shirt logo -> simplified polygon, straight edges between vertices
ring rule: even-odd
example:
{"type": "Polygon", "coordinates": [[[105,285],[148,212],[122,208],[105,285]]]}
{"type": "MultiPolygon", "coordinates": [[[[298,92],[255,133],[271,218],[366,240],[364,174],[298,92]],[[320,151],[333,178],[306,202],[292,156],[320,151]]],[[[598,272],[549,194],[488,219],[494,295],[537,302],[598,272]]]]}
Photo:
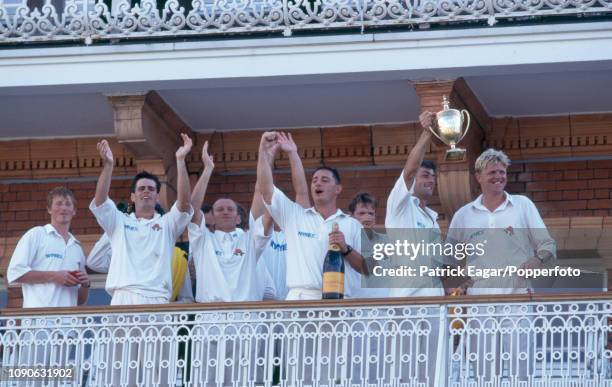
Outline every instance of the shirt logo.
{"type": "Polygon", "coordinates": [[[162,229],[160,225],[156,223],[156,225],[155,223],[152,227],[152,229],[156,231],[160,231],[162,229]]]}
{"type": "Polygon", "coordinates": [[[273,241],[271,241],[270,244],[271,248],[278,251],[286,251],[287,249],[287,245],[286,243],[282,244],[277,243],[273,241]]]}
{"type": "Polygon", "coordinates": [[[215,250],[215,254],[218,256],[223,256],[223,252],[218,250],[215,250]]]}
{"type": "Polygon", "coordinates": [[[48,253],[44,256],[47,258],[50,258],[63,259],[63,256],[61,254],[53,253],[48,253]]]}
{"type": "Polygon", "coordinates": [[[419,221],[417,221],[417,227],[422,228],[427,228],[427,226],[419,221]]]}
{"type": "Polygon", "coordinates": [[[514,236],[514,230],[512,226],[508,226],[508,227],[504,229],[504,233],[505,232],[510,236],[514,236]]]}
{"type": "Polygon", "coordinates": [[[302,231],[298,231],[298,236],[300,236],[308,238],[315,239],[317,234],[308,232],[302,231]]]}
{"type": "Polygon", "coordinates": [[[481,230],[471,234],[468,239],[470,239],[470,240],[474,239],[479,236],[484,234],[484,230],[481,230]]]}
{"type": "Polygon", "coordinates": [[[243,256],[245,254],[240,248],[236,248],[233,253],[234,255],[243,256]]]}
{"type": "Polygon", "coordinates": [[[124,228],[131,231],[138,231],[138,228],[137,227],[126,224],[125,223],[124,228]]]}

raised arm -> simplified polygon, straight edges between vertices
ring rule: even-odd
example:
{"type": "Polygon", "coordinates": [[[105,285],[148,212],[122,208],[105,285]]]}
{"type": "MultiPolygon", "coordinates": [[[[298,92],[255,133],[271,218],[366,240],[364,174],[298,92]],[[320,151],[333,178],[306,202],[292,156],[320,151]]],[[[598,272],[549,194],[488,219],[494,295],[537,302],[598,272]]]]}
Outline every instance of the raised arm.
{"type": "Polygon", "coordinates": [[[278,135],[278,140],[280,148],[287,156],[290,163],[292,183],[296,196],[296,202],[304,208],[310,208],[311,206],[309,196],[308,184],[307,183],[304,168],[298,153],[298,149],[296,144],[293,139],[291,134],[279,132],[278,135]]]}
{"type": "Polygon", "coordinates": [[[197,182],[191,195],[191,204],[194,209],[194,214],[192,222],[198,225],[201,224],[202,217],[201,208],[210,178],[214,169],[214,164],[213,157],[208,154],[208,141],[206,141],[203,146],[202,151],[202,160],[204,168],[200,177],[197,182]]]}
{"type": "Polygon", "coordinates": [[[265,132],[262,136],[259,149],[259,153],[257,169],[257,176],[258,188],[262,196],[266,203],[270,203],[273,195],[274,187],[273,182],[272,167],[276,153],[279,147],[277,139],[277,132],[265,132]]]}
{"type": "Polygon", "coordinates": [[[94,200],[97,208],[106,201],[108,197],[114,163],[113,155],[107,140],[103,140],[97,144],[97,149],[103,161],[103,168],[101,172],[96,187],[95,196],[94,200]]]}
{"type": "Polygon", "coordinates": [[[191,150],[192,146],[192,140],[185,134],[181,134],[183,141],[183,145],[176,151],[177,171],[177,199],[176,204],[179,211],[184,212],[188,212],[191,204],[189,196],[190,192],[190,186],[187,169],[185,161],[185,158],[191,150]]]}
{"type": "Polygon", "coordinates": [[[404,179],[407,187],[411,186],[415,176],[424,158],[427,148],[431,141],[433,135],[428,129],[433,119],[433,114],[428,111],[424,111],[419,117],[420,122],[423,130],[417,142],[410,152],[404,167],[403,172],[404,179]]]}

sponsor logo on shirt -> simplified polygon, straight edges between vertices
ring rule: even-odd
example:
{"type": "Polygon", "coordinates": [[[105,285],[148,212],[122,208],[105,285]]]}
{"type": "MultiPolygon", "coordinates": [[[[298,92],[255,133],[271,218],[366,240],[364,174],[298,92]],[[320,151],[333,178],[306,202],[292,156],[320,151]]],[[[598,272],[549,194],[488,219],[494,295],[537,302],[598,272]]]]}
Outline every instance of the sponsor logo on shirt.
{"type": "Polygon", "coordinates": [[[160,225],[156,223],[156,225],[155,223],[152,227],[152,229],[156,231],[160,231],[162,229],[160,225]]]}
{"type": "Polygon", "coordinates": [[[138,231],[138,228],[137,227],[126,224],[125,223],[124,228],[131,231],[138,231]]]}
{"type": "Polygon", "coordinates": [[[514,230],[512,226],[509,226],[503,230],[510,236],[514,236],[514,230]]]}
{"type": "Polygon", "coordinates": [[[223,252],[218,250],[215,250],[215,254],[218,256],[223,256],[223,252]]]}
{"type": "Polygon", "coordinates": [[[424,224],[419,221],[417,221],[417,227],[422,228],[428,228],[427,225],[424,224]]]}
{"type": "Polygon", "coordinates": [[[314,239],[316,238],[316,234],[314,233],[307,232],[303,231],[298,231],[298,236],[300,236],[309,238],[314,239]]]}
{"type": "Polygon", "coordinates": [[[63,255],[55,253],[48,253],[44,256],[47,258],[50,258],[63,259],[63,255]]]}
{"type": "Polygon", "coordinates": [[[469,237],[470,240],[475,238],[479,236],[484,234],[484,230],[479,230],[481,231],[478,231],[474,233],[472,233],[469,237]]]}
{"type": "Polygon", "coordinates": [[[271,241],[270,244],[271,248],[278,251],[286,251],[287,249],[287,245],[286,243],[280,244],[273,241],[271,241]]]}
{"type": "Polygon", "coordinates": [[[236,248],[233,253],[234,255],[243,256],[245,254],[240,248],[236,248]]]}

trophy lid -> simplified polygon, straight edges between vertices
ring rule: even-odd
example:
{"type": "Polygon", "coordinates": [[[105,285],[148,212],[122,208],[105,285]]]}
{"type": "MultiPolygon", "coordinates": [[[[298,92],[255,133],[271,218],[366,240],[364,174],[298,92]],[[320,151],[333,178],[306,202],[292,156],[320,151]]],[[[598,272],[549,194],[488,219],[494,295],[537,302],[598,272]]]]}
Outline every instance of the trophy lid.
{"type": "Polygon", "coordinates": [[[445,95],[444,94],[442,104],[443,110],[450,110],[450,107],[448,97],[445,95]]]}

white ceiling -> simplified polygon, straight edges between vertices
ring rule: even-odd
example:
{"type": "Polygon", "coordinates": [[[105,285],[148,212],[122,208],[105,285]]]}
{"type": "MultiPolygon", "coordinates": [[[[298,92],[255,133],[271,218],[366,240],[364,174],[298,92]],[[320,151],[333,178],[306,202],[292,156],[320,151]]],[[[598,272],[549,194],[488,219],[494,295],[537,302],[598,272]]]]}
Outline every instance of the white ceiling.
{"type": "MultiPolygon", "coordinates": [[[[418,116],[418,99],[408,79],[425,79],[427,74],[393,72],[358,75],[294,77],[240,80],[235,79],[223,80],[106,85],[85,85],[77,87],[56,87],[17,89],[0,89],[0,139],[18,138],[109,135],[113,134],[112,111],[103,93],[142,90],[156,90],[194,130],[201,131],[326,126],[416,121],[418,116]]],[[[537,67],[538,72],[509,73],[501,69],[497,72],[472,70],[470,74],[461,73],[491,116],[550,115],[612,111],[612,64],[607,64],[596,71],[585,70],[542,72],[542,67],[537,67]]]]}

